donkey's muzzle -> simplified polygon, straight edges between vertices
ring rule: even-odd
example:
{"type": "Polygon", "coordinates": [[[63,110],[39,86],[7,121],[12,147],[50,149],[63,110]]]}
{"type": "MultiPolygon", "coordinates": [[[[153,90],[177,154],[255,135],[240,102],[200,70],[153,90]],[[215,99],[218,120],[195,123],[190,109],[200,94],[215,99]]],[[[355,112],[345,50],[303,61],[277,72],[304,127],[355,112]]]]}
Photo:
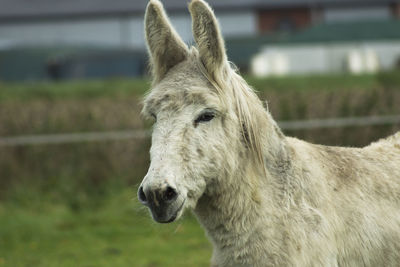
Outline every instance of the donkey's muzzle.
{"type": "Polygon", "coordinates": [[[154,220],[161,223],[168,223],[174,221],[179,211],[182,206],[176,209],[176,202],[178,195],[177,190],[169,186],[165,188],[161,189],[145,190],[142,185],[138,191],[138,197],[139,201],[150,209],[152,213],[154,220]]]}

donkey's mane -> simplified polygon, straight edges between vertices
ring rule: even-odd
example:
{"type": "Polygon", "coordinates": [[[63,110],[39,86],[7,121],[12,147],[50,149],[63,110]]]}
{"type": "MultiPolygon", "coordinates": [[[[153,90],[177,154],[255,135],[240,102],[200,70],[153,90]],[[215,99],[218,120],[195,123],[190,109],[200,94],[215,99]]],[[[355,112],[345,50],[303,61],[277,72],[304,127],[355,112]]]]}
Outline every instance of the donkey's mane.
{"type": "Polygon", "coordinates": [[[199,58],[197,49],[194,47],[191,48],[191,55],[194,56],[199,69],[204,76],[214,87],[223,102],[231,101],[234,106],[241,128],[242,137],[246,145],[250,149],[251,157],[256,164],[264,169],[263,148],[263,137],[267,121],[270,125],[272,130],[280,130],[267,111],[258,97],[255,90],[240,76],[238,68],[231,62],[228,62],[227,66],[218,71],[214,72],[213,77],[209,74],[200,58],[199,58]]]}

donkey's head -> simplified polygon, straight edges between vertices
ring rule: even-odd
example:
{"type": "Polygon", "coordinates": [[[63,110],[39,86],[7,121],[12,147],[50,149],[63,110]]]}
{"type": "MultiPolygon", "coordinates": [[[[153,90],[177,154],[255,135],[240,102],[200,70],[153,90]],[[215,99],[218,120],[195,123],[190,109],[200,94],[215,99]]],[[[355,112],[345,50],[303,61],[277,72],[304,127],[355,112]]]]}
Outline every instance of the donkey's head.
{"type": "Polygon", "coordinates": [[[147,7],[145,18],[145,29],[148,48],[151,60],[153,76],[153,88],[145,98],[143,112],[144,116],[155,119],[150,154],[151,162],[148,172],[139,188],[138,195],[140,201],[150,209],[154,219],[158,222],[172,222],[182,214],[185,208],[195,208],[198,200],[203,194],[213,194],[213,184],[217,184],[222,177],[228,177],[241,163],[256,153],[256,159],[260,154],[256,131],[257,127],[252,124],[251,116],[258,117],[264,115],[251,111],[251,105],[261,106],[260,102],[251,90],[240,85],[243,81],[230,67],[227,60],[223,41],[216,18],[208,5],[201,0],[193,0],[189,7],[193,22],[193,33],[198,49],[193,48],[189,49],[176,33],[169,21],[160,2],[156,0],[151,0],[147,7]]]}

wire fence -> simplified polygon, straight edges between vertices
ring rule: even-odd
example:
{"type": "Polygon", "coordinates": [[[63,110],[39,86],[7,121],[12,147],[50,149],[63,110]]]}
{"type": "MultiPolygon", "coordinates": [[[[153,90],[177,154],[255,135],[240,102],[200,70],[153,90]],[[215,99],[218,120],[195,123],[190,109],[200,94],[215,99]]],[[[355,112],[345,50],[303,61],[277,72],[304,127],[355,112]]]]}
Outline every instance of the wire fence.
{"type": "Polygon", "coordinates": [[[343,127],[366,126],[371,126],[382,125],[395,124],[400,123],[400,115],[390,115],[386,116],[380,116],[358,117],[335,118],[325,119],[314,119],[310,120],[290,121],[286,121],[278,122],[279,126],[284,130],[302,130],[322,128],[339,128],[343,127]]]}
{"type": "MultiPolygon", "coordinates": [[[[107,141],[114,140],[141,139],[149,138],[151,135],[151,130],[124,130],[118,131],[96,132],[74,133],[47,134],[0,137],[0,146],[14,146],[35,145],[58,144],[62,144],[82,142],[107,141]]],[[[351,117],[343,118],[317,119],[308,120],[286,121],[277,122],[283,130],[303,130],[327,128],[335,128],[361,126],[370,126],[394,124],[400,124],[400,115],[390,115],[388,116],[351,117]]]]}

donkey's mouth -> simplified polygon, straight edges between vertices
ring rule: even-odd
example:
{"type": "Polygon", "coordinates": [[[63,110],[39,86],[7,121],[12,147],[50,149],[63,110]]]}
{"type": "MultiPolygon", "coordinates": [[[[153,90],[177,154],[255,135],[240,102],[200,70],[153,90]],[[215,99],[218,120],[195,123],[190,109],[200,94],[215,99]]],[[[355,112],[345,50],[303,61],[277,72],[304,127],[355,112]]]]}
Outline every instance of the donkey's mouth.
{"type": "Polygon", "coordinates": [[[154,220],[159,223],[170,223],[176,220],[180,214],[183,209],[185,203],[185,199],[180,206],[176,209],[175,209],[171,212],[170,213],[170,209],[174,207],[169,207],[163,212],[158,212],[151,209],[152,215],[154,220]]]}

